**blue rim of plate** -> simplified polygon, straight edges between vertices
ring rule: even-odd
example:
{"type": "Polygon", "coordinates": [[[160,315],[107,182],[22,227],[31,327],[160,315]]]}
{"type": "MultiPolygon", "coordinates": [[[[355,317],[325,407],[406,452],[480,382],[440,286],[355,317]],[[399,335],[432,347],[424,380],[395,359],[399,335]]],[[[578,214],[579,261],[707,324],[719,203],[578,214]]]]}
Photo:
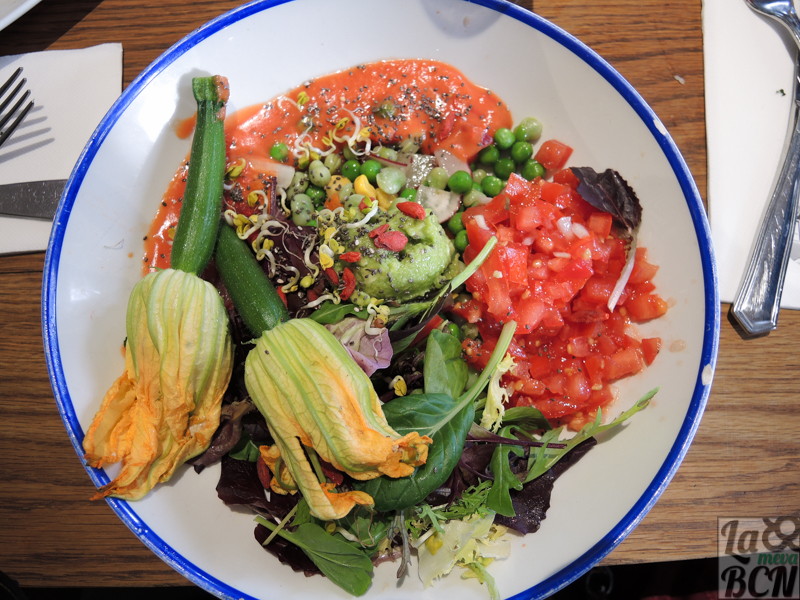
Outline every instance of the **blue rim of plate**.
{"type": "MultiPolygon", "coordinates": [[[[629,103],[657,141],[677,177],[692,219],[700,250],[705,292],[705,327],[700,366],[688,411],[676,440],[658,472],[639,500],[604,538],[562,570],[509,600],[537,599],[549,596],[581,576],[613,550],[636,526],[654,505],[671,480],[689,448],[699,425],[709,394],[718,351],[720,328],[718,284],[709,226],[701,198],[688,167],[674,142],[656,115],[634,88],[608,63],[578,39],[537,15],[503,0],[467,0],[522,22],[559,43],[594,69],[629,103]]],[[[77,454],[82,458],[83,432],[74,410],[64,377],[58,341],[55,304],[58,270],[67,223],[77,194],[88,168],[107,135],[127,107],[158,74],[195,45],[228,26],[252,15],[294,0],[256,0],[220,16],[185,37],[164,53],[137,77],[114,104],[92,135],[69,179],[56,214],[45,260],[42,299],[43,334],[47,365],[58,409],[77,454]]],[[[167,544],[140,518],[127,501],[107,498],[107,502],[119,517],[150,550],[190,581],[220,597],[256,599],[217,579],[187,560],[167,544]]],[[[94,484],[99,487],[109,482],[105,472],[84,465],[94,484]]]]}

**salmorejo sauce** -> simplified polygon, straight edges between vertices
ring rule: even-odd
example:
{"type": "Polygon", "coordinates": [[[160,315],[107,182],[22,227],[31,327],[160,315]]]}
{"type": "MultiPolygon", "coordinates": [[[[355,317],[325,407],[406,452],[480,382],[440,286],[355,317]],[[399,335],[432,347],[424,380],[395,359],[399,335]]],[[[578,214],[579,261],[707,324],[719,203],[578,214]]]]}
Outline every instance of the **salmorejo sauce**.
{"type": "MultiPolygon", "coordinates": [[[[275,143],[282,142],[291,150],[302,136],[316,147],[326,147],[323,141],[334,130],[340,135],[357,135],[355,118],[362,127],[369,127],[372,144],[393,145],[410,137],[416,139],[425,154],[443,148],[466,162],[489,143],[497,128],[512,127],[512,117],[504,102],[488,90],[472,83],[456,68],[441,62],[429,60],[388,60],[354,67],[307,81],[287,93],[264,104],[241,109],[226,118],[226,138],[228,165],[244,160],[255,165],[273,162],[269,151],[275,143]]],[[[169,267],[171,244],[184,190],[188,162],[184,161],[171,181],[145,240],[144,271],[169,267]]],[[[191,134],[193,118],[178,124],[178,134],[184,138],[191,134]]],[[[290,154],[288,164],[295,160],[290,154]]]]}

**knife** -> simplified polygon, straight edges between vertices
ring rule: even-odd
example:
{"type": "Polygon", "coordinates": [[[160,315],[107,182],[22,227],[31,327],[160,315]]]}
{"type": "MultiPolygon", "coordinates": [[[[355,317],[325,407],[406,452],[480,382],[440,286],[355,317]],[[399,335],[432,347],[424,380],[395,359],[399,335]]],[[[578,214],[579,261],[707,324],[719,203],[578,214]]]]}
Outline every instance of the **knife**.
{"type": "Polygon", "coordinates": [[[0,185],[0,215],[6,215],[51,220],[53,219],[67,180],[48,180],[44,181],[26,182],[0,185]]]}

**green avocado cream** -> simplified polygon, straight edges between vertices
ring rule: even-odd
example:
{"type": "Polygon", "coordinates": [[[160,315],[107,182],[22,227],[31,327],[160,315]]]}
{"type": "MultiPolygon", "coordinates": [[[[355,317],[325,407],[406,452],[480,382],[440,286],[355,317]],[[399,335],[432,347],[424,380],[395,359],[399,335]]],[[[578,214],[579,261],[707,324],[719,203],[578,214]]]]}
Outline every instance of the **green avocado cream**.
{"type": "Polygon", "coordinates": [[[350,229],[342,227],[335,237],[344,248],[342,252],[359,252],[362,258],[356,263],[339,262],[336,269],[341,272],[346,265],[355,273],[359,294],[380,299],[404,301],[421,296],[433,289],[439,289],[459,272],[458,258],[453,244],[435,217],[428,210],[425,220],[416,219],[405,214],[393,207],[387,212],[380,211],[365,225],[350,229]],[[368,233],[384,224],[389,224],[389,230],[400,231],[408,238],[407,246],[396,252],[376,247],[368,233]]]}

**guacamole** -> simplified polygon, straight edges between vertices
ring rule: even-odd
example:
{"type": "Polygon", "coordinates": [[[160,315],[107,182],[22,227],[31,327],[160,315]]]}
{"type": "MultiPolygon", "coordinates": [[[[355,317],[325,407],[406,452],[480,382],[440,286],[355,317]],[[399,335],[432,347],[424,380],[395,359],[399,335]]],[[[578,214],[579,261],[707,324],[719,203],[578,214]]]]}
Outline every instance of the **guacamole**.
{"type": "Polygon", "coordinates": [[[386,212],[381,211],[365,225],[350,229],[343,227],[336,233],[336,239],[343,247],[342,252],[360,252],[361,258],[357,262],[347,263],[340,261],[337,265],[339,272],[348,266],[357,278],[356,291],[377,299],[404,301],[421,296],[433,289],[439,289],[458,273],[458,259],[453,244],[435,217],[427,210],[425,219],[412,218],[393,207],[386,212]],[[406,236],[407,242],[402,250],[394,251],[376,245],[369,234],[384,224],[388,225],[388,231],[399,231],[406,236]]]}

